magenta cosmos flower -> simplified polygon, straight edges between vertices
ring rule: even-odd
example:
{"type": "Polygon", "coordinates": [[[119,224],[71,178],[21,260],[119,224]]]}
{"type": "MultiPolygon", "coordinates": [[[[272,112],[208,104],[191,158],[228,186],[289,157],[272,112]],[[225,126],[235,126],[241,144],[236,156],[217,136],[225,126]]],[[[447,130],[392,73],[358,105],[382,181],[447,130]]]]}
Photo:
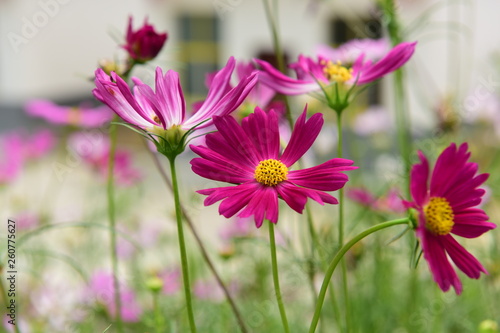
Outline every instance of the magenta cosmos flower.
{"type": "Polygon", "coordinates": [[[396,70],[405,64],[411,57],[415,51],[416,42],[411,43],[405,42],[396,46],[386,54],[383,58],[376,62],[370,60],[366,60],[364,52],[359,55],[350,68],[343,66],[338,59],[329,59],[319,55],[317,60],[307,57],[301,55],[296,63],[289,65],[296,73],[297,79],[291,78],[281,73],[270,64],[262,60],[254,59],[261,67],[263,73],[259,73],[259,81],[280,93],[288,95],[295,95],[309,93],[321,90],[322,86],[326,86],[335,83],[341,83],[361,85],[372,82],[396,70]]]}
{"type": "Polygon", "coordinates": [[[452,259],[456,266],[470,278],[478,279],[481,272],[487,273],[481,263],[458,243],[451,234],[469,238],[475,238],[496,227],[495,224],[487,222],[489,218],[484,211],[476,207],[480,204],[485,191],[479,188],[488,178],[489,174],[482,174],[476,175],[478,168],[477,164],[469,162],[468,144],[464,143],[457,149],[456,145],[452,144],[442,152],[438,159],[431,176],[429,169],[429,164],[425,156],[419,151],[420,163],[413,166],[411,173],[411,195],[414,202],[406,202],[407,206],[414,208],[418,211],[418,225],[416,231],[421,241],[424,257],[428,263],[434,279],[442,290],[447,291],[452,285],[458,295],[462,292],[462,285],[455,271],[448,260],[447,255],[452,259]]]}
{"type": "Polygon", "coordinates": [[[191,149],[202,157],[191,160],[192,169],[196,174],[209,179],[237,184],[234,186],[206,189],[197,192],[208,196],[203,203],[207,206],[223,199],[219,208],[219,213],[227,218],[234,216],[245,217],[253,216],[257,227],[261,226],[265,218],[276,224],[278,220],[278,198],[283,199],[291,208],[300,213],[302,213],[308,197],[322,204],[338,204],[338,200],[323,191],[334,191],[343,187],[349,178],[340,171],[356,169],[350,160],[336,158],[314,167],[301,170],[291,170],[292,166],[311,146],[320,132],[323,122],[322,114],[315,114],[306,122],[306,109],[297,120],[289,143],[282,153],[280,153],[280,140],[278,128],[278,118],[273,109],[267,113],[257,107],[254,113],[243,119],[241,126],[233,117],[215,117],[214,122],[218,132],[206,135],[206,147],[191,145],[191,149]]]}
{"type": "Polygon", "coordinates": [[[104,106],[93,108],[83,104],[78,107],[56,105],[52,102],[47,100],[32,100],[25,105],[25,109],[28,115],[42,118],[48,122],[57,125],[68,125],[86,128],[92,128],[99,127],[111,121],[113,114],[111,110],[108,107],[104,106]]]}
{"type": "Polygon", "coordinates": [[[146,62],[156,57],[164,45],[168,37],[167,33],[157,33],[152,25],[148,24],[147,19],[145,21],[143,26],[138,31],[133,31],[132,24],[133,19],[130,16],[126,38],[126,44],[122,46],[128,53],[131,58],[140,63],[146,62]]]}
{"type": "Polygon", "coordinates": [[[224,68],[219,71],[214,78],[206,99],[197,111],[186,120],[186,107],[178,73],[170,69],[164,76],[160,67],[156,68],[156,84],[155,91],[137,79],[133,79],[135,85],[132,93],[124,80],[113,72],[111,78],[101,69],[97,69],[95,82],[96,87],[93,91],[95,97],[107,105],[125,121],[164,139],[159,141],[154,138],[154,142],[160,152],[167,153],[161,149],[166,149],[163,144],[172,140],[177,140],[185,134],[194,130],[205,129],[209,132],[212,124],[211,118],[215,115],[225,115],[231,113],[241,104],[257,82],[257,72],[253,73],[240,82],[237,86],[229,90],[226,89],[235,66],[235,60],[231,57],[224,68]]]}

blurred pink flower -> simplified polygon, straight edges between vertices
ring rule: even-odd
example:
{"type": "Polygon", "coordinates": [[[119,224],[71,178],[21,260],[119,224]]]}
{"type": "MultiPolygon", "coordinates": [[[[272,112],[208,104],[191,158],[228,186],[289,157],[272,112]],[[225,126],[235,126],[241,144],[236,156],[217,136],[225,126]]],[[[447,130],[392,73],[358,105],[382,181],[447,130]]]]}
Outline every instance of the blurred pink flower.
{"type": "Polygon", "coordinates": [[[320,57],[334,61],[339,61],[347,64],[355,62],[357,58],[363,55],[367,60],[376,61],[382,58],[390,49],[390,43],[386,38],[378,39],[373,39],[368,38],[364,39],[355,39],[347,42],[336,48],[325,45],[318,45],[316,54],[320,57]]]}
{"type": "Polygon", "coordinates": [[[181,281],[181,274],[179,269],[174,269],[176,270],[165,271],[159,274],[160,279],[162,279],[163,283],[162,293],[166,295],[171,295],[176,293],[180,290],[182,286],[181,281]]]}
{"type": "MultiPolygon", "coordinates": [[[[94,273],[90,280],[89,285],[84,295],[86,300],[92,302],[90,303],[96,302],[104,306],[108,312],[110,316],[114,318],[116,315],[116,309],[114,299],[114,287],[112,274],[100,271],[94,273]]],[[[136,299],[134,291],[120,281],[121,307],[121,316],[124,322],[138,322],[142,313],[141,308],[136,299]]]]}
{"type": "Polygon", "coordinates": [[[363,206],[372,207],[376,200],[372,194],[370,192],[363,188],[359,187],[351,187],[346,190],[346,197],[359,204],[363,206]]]}
{"type": "Polygon", "coordinates": [[[3,184],[9,183],[15,180],[20,173],[24,160],[23,152],[24,148],[22,137],[17,133],[8,133],[0,136],[0,147],[3,149],[0,149],[0,185],[3,184]]]}
{"type": "Polygon", "coordinates": [[[57,105],[50,101],[46,100],[33,100],[28,102],[25,106],[26,111],[29,115],[42,118],[50,123],[58,125],[68,125],[85,128],[94,128],[99,127],[111,121],[113,113],[108,107],[104,106],[93,108],[87,106],[83,104],[79,107],[61,106],[57,105]]]}
{"type": "Polygon", "coordinates": [[[403,201],[400,196],[399,190],[392,188],[388,191],[386,195],[377,198],[371,193],[367,190],[363,188],[359,187],[350,187],[346,192],[346,196],[353,201],[361,205],[371,209],[375,211],[383,212],[396,213],[404,213],[407,209],[404,205],[403,201]]]}
{"type": "Polygon", "coordinates": [[[126,44],[122,46],[128,53],[130,57],[139,63],[143,63],[153,59],[156,57],[163,47],[168,37],[168,33],[157,33],[152,25],[149,25],[146,18],[143,26],[138,30],[134,32],[132,27],[133,19],[130,15],[127,31],[126,40],[126,44]]]}
{"type": "Polygon", "coordinates": [[[54,135],[50,130],[45,129],[34,133],[30,136],[27,136],[24,143],[23,154],[26,159],[35,159],[40,158],[44,156],[50,152],[54,147],[56,143],[56,139],[54,135]]]}
{"type": "MultiPolygon", "coordinates": [[[[107,179],[108,172],[109,154],[110,145],[108,137],[92,137],[85,132],[78,132],[71,135],[68,141],[68,145],[71,150],[81,157],[84,162],[95,170],[103,180],[107,179]]],[[[130,186],[136,184],[142,177],[139,171],[132,166],[132,158],[130,153],[121,149],[117,149],[115,155],[114,174],[117,184],[124,186],[130,186]]]]}
{"type": "MultiPolygon", "coordinates": [[[[193,289],[193,293],[198,299],[207,300],[215,302],[221,302],[225,300],[224,292],[216,281],[210,281],[199,280],[195,282],[193,289]]],[[[239,286],[237,282],[233,281],[228,286],[229,292],[233,294],[237,293],[239,289],[239,286]]]]}
{"type": "Polygon", "coordinates": [[[224,225],[223,229],[221,230],[219,234],[222,240],[229,241],[234,238],[242,238],[247,237],[252,234],[254,230],[252,226],[252,218],[248,217],[244,218],[240,217],[236,217],[234,220],[224,225]]]}
{"type": "Polygon", "coordinates": [[[361,136],[367,136],[378,133],[384,133],[390,130],[392,127],[393,122],[388,112],[385,107],[379,106],[372,106],[363,112],[357,115],[353,125],[353,131],[357,134],[361,136]]]}
{"type": "Polygon", "coordinates": [[[39,216],[31,212],[25,211],[27,212],[18,213],[14,219],[16,223],[16,228],[18,231],[31,229],[35,227],[40,223],[40,219],[39,216]]]}

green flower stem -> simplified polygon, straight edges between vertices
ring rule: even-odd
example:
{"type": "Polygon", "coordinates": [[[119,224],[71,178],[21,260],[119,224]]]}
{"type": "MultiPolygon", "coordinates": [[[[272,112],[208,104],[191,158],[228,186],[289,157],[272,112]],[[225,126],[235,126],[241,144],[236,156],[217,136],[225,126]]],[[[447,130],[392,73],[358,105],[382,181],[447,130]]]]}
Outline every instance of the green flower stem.
{"type": "MultiPolygon", "coordinates": [[[[326,271],[328,263],[327,262],[327,254],[322,245],[319,241],[317,237],[317,233],[315,231],[310,206],[306,203],[306,211],[309,231],[311,238],[311,256],[314,257],[314,251],[316,250],[319,252],[320,260],[323,270],[326,271]]],[[[335,297],[334,288],[333,283],[328,290],[332,307],[334,313],[337,326],[339,332],[342,332],[340,313],[336,298],[335,297]]],[[[317,302],[317,293],[315,293],[314,298],[314,304],[318,303],[317,302]]],[[[314,279],[311,282],[314,287],[314,279]]],[[[314,276],[311,277],[314,278],[314,276]]]]}
{"type": "Polygon", "coordinates": [[[357,235],[344,245],[342,247],[337,253],[330,264],[324,278],[320,292],[318,296],[318,300],[311,325],[308,333],[314,333],[316,329],[319,320],[327,289],[335,269],[348,250],[358,242],[367,236],[373,233],[386,228],[397,225],[409,224],[410,220],[407,218],[398,219],[384,222],[371,227],[357,235]]]}
{"type": "MultiPolygon", "coordinates": [[[[9,306],[6,289],[4,283],[5,275],[1,274],[0,275],[0,295],[2,298],[4,302],[4,309],[9,307],[7,306],[9,306]]],[[[14,326],[15,333],[20,333],[19,324],[20,323],[18,319],[16,317],[16,323],[14,326]]],[[[3,273],[4,266],[0,266],[0,273],[3,273]]]]}
{"type": "MultiPolygon", "coordinates": [[[[243,320],[243,318],[237,307],[235,302],[230,294],[228,289],[221,278],[208,254],[208,253],[193,223],[186,210],[181,203],[181,211],[183,216],[195,239],[200,249],[203,258],[209,267],[216,280],[218,284],[222,289],[229,304],[236,318],[242,333],[248,333],[248,330],[243,320]]],[[[146,145],[147,151],[149,151],[152,157],[154,163],[162,178],[169,189],[169,190],[173,192],[173,187],[167,175],[162,167],[157,155],[149,149],[145,141],[146,145]]]]}
{"type": "MultiPolygon", "coordinates": [[[[346,332],[349,332],[350,323],[349,296],[348,292],[347,273],[347,268],[346,263],[343,257],[341,261],[342,275],[342,287],[344,299],[345,313],[345,322],[346,332]]],[[[339,217],[338,238],[339,248],[343,246],[344,240],[344,188],[342,187],[339,191],[339,217]]],[[[342,120],[342,111],[337,110],[337,120],[338,142],[338,158],[342,158],[343,154],[343,143],[342,120]]]]}
{"type": "MultiPolygon", "coordinates": [[[[266,17],[270,27],[272,36],[274,50],[276,58],[278,68],[282,73],[286,74],[286,67],[285,63],[284,54],[279,37],[276,17],[273,14],[271,9],[270,0],[263,0],[263,3],[265,10],[266,17]]],[[[293,121],[289,104],[288,99],[285,95],[284,97],[285,103],[285,116],[289,125],[292,130],[293,128],[293,121]]],[[[275,11],[277,16],[278,9],[278,5],[276,0],[274,0],[275,11]]]]}
{"type": "Polygon", "coordinates": [[[163,329],[163,318],[159,304],[159,297],[158,292],[154,292],[153,295],[154,318],[155,325],[155,329],[157,333],[160,333],[164,332],[163,329]]]}
{"type": "Polygon", "coordinates": [[[175,157],[171,157],[173,158],[169,158],[172,182],[175,205],[176,218],[177,224],[178,236],[180,253],[181,257],[181,263],[183,275],[183,282],[186,301],[186,305],[188,314],[188,318],[191,331],[193,333],[197,332],[194,318],[192,305],[191,288],[189,274],[187,257],[184,236],[182,220],[182,214],[181,207],[178,184],[175,163],[175,157]]]}
{"type": "MultiPolygon", "coordinates": [[[[110,248],[112,264],[113,281],[114,291],[114,300],[116,311],[116,320],[117,332],[122,333],[123,331],[123,323],[121,315],[121,301],[120,288],[118,280],[118,262],[116,244],[117,244],[116,227],[115,200],[114,202],[114,171],[115,157],[117,142],[117,129],[115,124],[110,124],[109,134],[110,138],[110,145],[108,165],[107,190],[108,216],[110,231],[110,248]]],[[[115,115],[114,120],[118,117],[115,115]]]]}
{"type": "MultiPolygon", "coordinates": [[[[404,177],[406,182],[405,187],[406,194],[409,195],[409,174],[411,167],[411,162],[410,157],[412,146],[412,140],[410,131],[411,127],[410,119],[407,112],[408,108],[405,102],[404,73],[402,68],[401,68],[394,72],[395,104],[396,116],[397,134],[400,151],[404,165],[404,177]]],[[[393,45],[397,45],[403,41],[400,25],[398,21],[396,4],[394,0],[383,0],[382,7],[384,13],[387,31],[393,45]]]]}
{"type": "Polygon", "coordinates": [[[276,253],[275,235],[274,230],[274,224],[271,222],[269,222],[269,228],[270,248],[272,265],[273,279],[275,291],[276,298],[278,305],[283,326],[285,332],[289,333],[290,331],[286,314],[281,294],[279,281],[278,272],[276,253]]]}

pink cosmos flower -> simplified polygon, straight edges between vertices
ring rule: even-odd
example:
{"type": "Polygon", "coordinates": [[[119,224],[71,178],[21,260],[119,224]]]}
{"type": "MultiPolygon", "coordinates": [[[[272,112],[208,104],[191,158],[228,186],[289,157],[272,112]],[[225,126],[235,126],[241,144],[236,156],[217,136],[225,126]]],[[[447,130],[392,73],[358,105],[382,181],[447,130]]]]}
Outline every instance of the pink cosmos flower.
{"type": "Polygon", "coordinates": [[[27,136],[25,139],[23,152],[24,158],[29,159],[27,160],[40,158],[44,156],[50,152],[54,147],[56,143],[56,139],[54,135],[50,130],[45,129],[36,132],[30,136],[27,136]]]}
{"type": "Polygon", "coordinates": [[[350,187],[346,192],[346,197],[359,204],[363,206],[370,207],[371,207],[375,204],[376,200],[376,198],[367,190],[363,188],[359,187],[350,187]]]}
{"type": "Polygon", "coordinates": [[[273,109],[267,113],[257,107],[254,113],[243,119],[240,126],[233,117],[214,117],[214,123],[218,132],[206,135],[206,147],[191,145],[191,149],[202,157],[191,160],[192,169],[196,174],[209,179],[238,184],[234,186],[206,189],[197,192],[208,196],[203,203],[207,206],[223,199],[219,207],[219,213],[228,218],[236,214],[240,217],[248,217],[253,216],[257,227],[261,226],[265,218],[276,224],[278,220],[278,198],[283,199],[291,208],[300,213],[302,213],[308,197],[322,204],[338,204],[338,200],[323,191],[336,191],[345,185],[349,177],[340,171],[353,170],[352,161],[338,158],[332,159],[320,165],[302,170],[291,170],[292,166],[311,146],[318,135],[323,124],[322,114],[315,114],[306,122],[306,108],[297,120],[288,145],[280,154],[280,139],[278,129],[278,118],[273,109]]]}
{"type": "Polygon", "coordinates": [[[152,25],[148,24],[147,19],[145,21],[143,26],[138,31],[133,31],[132,26],[133,18],[129,16],[129,21],[126,38],[126,44],[122,46],[128,53],[131,58],[140,63],[143,63],[156,57],[163,47],[167,39],[168,35],[167,33],[157,33],[152,25]]]}
{"type": "MultiPolygon", "coordinates": [[[[219,303],[225,300],[224,292],[223,290],[216,281],[197,280],[193,287],[193,294],[199,299],[206,300],[219,303]]],[[[237,293],[240,290],[239,285],[236,281],[232,281],[228,286],[229,292],[233,294],[237,293]]]]}
{"type": "Polygon", "coordinates": [[[62,106],[57,105],[50,101],[46,100],[32,100],[25,105],[25,110],[29,115],[42,118],[50,123],[58,125],[70,125],[85,128],[94,128],[99,127],[111,121],[113,114],[109,108],[105,106],[102,106],[94,108],[88,107],[87,105],[83,104],[78,107],[62,106]]]}
{"type": "MultiPolygon", "coordinates": [[[[108,175],[108,170],[110,147],[109,138],[104,136],[97,139],[91,137],[84,132],[76,132],[68,140],[68,145],[72,151],[82,158],[84,162],[98,173],[102,180],[106,180],[108,175]]],[[[142,176],[138,169],[133,167],[132,156],[129,152],[118,148],[115,153],[114,174],[117,184],[124,186],[132,186],[141,180],[142,176]]]]}
{"type": "MultiPolygon", "coordinates": [[[[96,272],[91,278],[86,294],[86,298],[97,302],[105,307],[111,317],[116,317],[116,309],[114,299],[114,287],[112,274],[104,272],[96,272]]],[[[122,283],[120,284],[121,306],[121,317],[124,322],[139,322],[142,311],[136,299],[135,293],[129,287],[122,283]]]]}
{"type": "Polygon", "coordinates": [[[162,280],[163,282],[162,293],[165,295],[172,295],[176,293],[181,290],[182,284],[181,279],[182,279],[180,270],[178,269],[173,269],[175,270],[165,271],[159,274],[159,276],[162,280]]]}
{"type": "Polygon", "coordinates": [[[367,136],[379,133],[387,133],[392,129],[394,124],[388,111],[385,107],[379,106],[371,106],[363,112],[357,115],[354,121],[353,126],[353,131],[357,134],[361,136],[367,136]]]}
{"type": "Polygon", "coordinates": [[[209,132],[208,126],[212,125],[211,118],[216,115],[226,115],[233,111],[242,103],[257,81],[256,72],[243,80],[233,89],[226,89],[235,66],[235,60],[231,57],[224,68],[217,73],[214,78],[206,99],[201,106],[190,118],[186,119],[186,109],[184,97],[179,80],[179,74],[170,69],[164,76],[160,68],[156,68],[156,84],[155,91],[137,79],[133,79],[135,84],[132,94],[128,86],[122,78],[112,72],[112,79],[101,69],[96,70],[95,88],[93,92],[96,98],[106,104],[126,122],[160,136],[168,137],[174,135],[181,136],[194,128],[198,130],[203,128],[209,132]]]}
{"type": "Polygon", "coordinates": [[[256,59],[255,60],[263,70],[259,74],[259,81],[280,93],[288,95],[295,95],[308,93],[321,90],[321,87],[337,82],[350,84],[363,85],[374,81],[396,70],[405,64],[411,57],[415,51],[416,42],[411,43],[405,42],[396,46],[386,54],[383,58],[376,62],[369,60],[365,60],[365,54],[361,53],[354,62],[350,69],[345,67],[335,59],[329,59],[319,55],[317,60],[307,57],[301,55],[296,63],[289,65],[296,73],[297,79],[291,78],[281,73],[270,64],[262,60],[256,59]]]}
{"type": "Polygon", "coordinates": [[[0,136],[0,185],[12,182],[17,178],[21,171],[23,165],[24,159],[24,144],[21,136],[17,133],[8,133],[0,136]]]}
{"type": "Polygon", "coordinates": [[[406,202],[407,207],[412,207],[418,211],[418,224],[416,232],[421,241],[424,257],[428,263],[435,281],[443,291],[447,291],[452,285],[458,295],[462,290],[462,285],[455,271],[448,260],[447,255],[452,259],[456,266],[470,278],[478,279],[481,272],[488,273],[478,260],[460,245],[451,234],[468,238],[475,238],[496,227],[495,224],[487,222],[489,218],[484,211],[476,207],[481,201],[485,191],[478,187],[486,181],[488,174],[477,174],[478,167],[476,163],[468,162],[470,156],[466,142],[458,147],[453,143],[443,151],[437,160],[431,176],[428,162],[423,153],[419,152],[420,163],[412,166],[410,190],[413,202],[406,202]]]}
{"type": "Polygon", "coordinates": [[[342,63],[354,63],[363,53],[366,59],[374,61],[380,59],[390,50],[390,43],[386,38],[376,39],[364,38],[366,39],[354,39],[347,42],[336,48],[325,45],[319,45],[317,48],[317,55],[323,58],[332,60],[333,61],[339,61],[342,63]]]}

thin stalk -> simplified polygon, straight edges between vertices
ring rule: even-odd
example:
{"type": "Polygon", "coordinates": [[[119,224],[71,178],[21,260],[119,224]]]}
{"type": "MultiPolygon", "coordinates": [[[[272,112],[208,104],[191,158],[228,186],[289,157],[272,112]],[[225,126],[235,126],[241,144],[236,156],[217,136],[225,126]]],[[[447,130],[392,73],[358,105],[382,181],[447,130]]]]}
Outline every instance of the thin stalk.
{"type": "MultiPolygon", "coordinates": [[[[237,307],[235,302],[230,294],[228,289],[222,280],[213,263],[209,256],[207,251],[204,246],[200,236],[194,226],[191,219],[186,210],[181,203],[181,210],[182,214],[196,241],[200,249],[202,256],[215,278],[218,284],[222,289],[227,300],[237,320],[238,324],[240,328],[243,333],[248,333],[248,330],[243,320],[243,318],[237,307]]],[[[169,189],[169,190],[173,192],[173,187],[159,160],[157,155],[148,148],[151,155],[154,163],[162,178],[169,189]]]]}
{"type": "Polygon", "coordinates": [[[192,304],[191,289],[187,257],[184,236],[182,220],[182,215],[177,176],[175,164],[175,157],[169,159],[174,198],[178,235],[180,253],[181,259],[181,263],[183,275],[183,281],[185,297],[189,323],[191,331],[193,333],[197,332],[194,318],[192,304]]]}
{"type": "MultiPolygon", "coordinates": [[[[410,155],[411,153],[411,136],[410,132],[411,126],[407,108],[405,103],[404,74],[403,69],[398,69],[394,74],[395,100],[396,117],[397,133],[400,151],[404,165],[405,192],[409,196],[409,174],[411,167],[410,155]]],[[[400,25],[398,21],[396,4],[394,0],[386,0],[382,7],[385,17],[386,27],[393,46],[401,43],[403,39],[400,25]]]]}
{"type": "MultiPolygon", "coordinates": [[[[342,275],[342,286],[344,299],[345,313],[345,322],[346,332],[349,332],[350,324],[350,310],[348,289],[347,274],[347,269],[346,262],[343,257],[341,261],[342,275]]],[[[344,237],[344,188],[342,187],[339,191],[339,218],[338,239],[339,247],[343,247],[344,237]]],[[[342,120],[342,111],[337,111],[337,121],[338,141],[338,145],[337,149],[338,153],[338,158],[342,158],[343,154],[343,143],[342,120]]]]}
{"type": "MultiPolygon", "coordinates": [[[[4,280],[2,276],[0,276],[0,290],[1,296],[4,301],[4,307],[8,309],[9,303],[7,298],[7,294],[6,289],[4,284],[4,280]]],[[[16,324],[12,325],[14,326],[15,333],[20,333],[19,325],[19,321],[20,320],[16,319],[16,324]]],[[[0,272],[4,271],[3,270],[3,267],[0,266],[0,272]]]]}
{"type": "Polygon", "coordinates": [[[114,293],[114,300],[116,311],[116,318],[117,332],[122,333],[123,331],[123,323],[121,315],[121,299],[120,288],[118,280],[118,260],[117,251],[116,220],[114,194],[114,168],[117,139],[117,129],[115,124],[110,124],[109,137],[110,135],[110,146],[108,164],[107,193],[108,213],[108,217],[110,229],[110,247],[112,266],[114,293]]]}
{"type": "MultiPolygon", "coordinates": [[[[279,37],[277,24],[276,19],[272,12],[269,0],[263,0],[263,3],[267,20],[271,30],[272,38],[273,42],[273,46],[276,58],[278,68],[282,73],[286,74],[286,68],[285,63],[284,54],[279,37]]],[[[288,99],[285,95],[284,97],[285,101],[285,116],[289,125],[292,130],[293,128],[293,121],[289,104],[288,99]]],[[[275,0],[275,12],[278,13],[278,5],[275,0]]]]}
{"type": "Polygon", "coordinates": [[[284,331],[287,333],[291,332],[290,331],[286,314],[281,294],[279,280],[276,253],[276,249],[274,228],[274,224],[271,222],[269,222],[269,227],[270,249],[272,266],[273,280],[275,291],[276,298],[278,305],[281,318],[283,325],[284,331]]]}
{"type": "Polygon", "coordinates": [[[309,331],[309,333],[314,333],[316,329],[319,320],[327,289],[335,269],[348,250],[358,242],[367,236],[373,233],[378,231],[392,226],[406,224],[410,223],[409,218],[401,218],[403,219],[398,219],[384,222],[371,227],[357,235],[344,245],[342,247],[337,253],[330,264],[327,271],[325,273],[325,278],[324,278],[320,292],[318,296],[318,301],[311,324],[309,331]]]}
{"type": "Polygon", "coordinates": [[[161,313],[161,309],[159,303],[159,293],[154,291],[153,296],[153,300],[154,316],[155,330],[157,333],[161,333],[164,332],[164,317],[161,313]]]}

